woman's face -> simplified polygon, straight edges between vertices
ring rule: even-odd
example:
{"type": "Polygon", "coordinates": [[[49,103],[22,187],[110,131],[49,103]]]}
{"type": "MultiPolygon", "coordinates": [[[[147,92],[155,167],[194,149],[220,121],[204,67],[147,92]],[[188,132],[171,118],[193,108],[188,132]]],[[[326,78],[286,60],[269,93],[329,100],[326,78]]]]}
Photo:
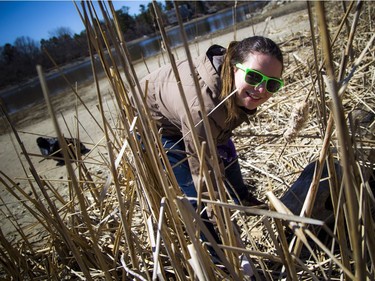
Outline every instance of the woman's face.
{"type": "MultiPolygon", "coordinates": [[[[234,66],[234,72],[235,86],[238,90],[235,96],[236,105],[252,110],[256,108],[267,101],[273,94],[266,91],[264,80],[259,86],[252,86],[244,81],[245,71],[241,70],[234,66]]],[[[274,57],[269,55],[256,52],[249,55],[248,59],[241,64],[246,67],[260,72],[269,77],[280,78],[282,70],[282,66],[281,62],[274,57]]]]}

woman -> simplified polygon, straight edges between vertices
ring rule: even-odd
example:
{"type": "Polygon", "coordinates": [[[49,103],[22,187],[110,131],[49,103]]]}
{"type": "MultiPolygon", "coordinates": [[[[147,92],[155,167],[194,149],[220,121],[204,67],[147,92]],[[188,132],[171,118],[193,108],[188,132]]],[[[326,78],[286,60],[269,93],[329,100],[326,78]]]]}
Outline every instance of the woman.
{"type": "MultiPolygon", "coordinates": [[[[249,116],[255,114],[257,107],[264,103],[284,85],[280,78],[283,70],[283,61],[282,54],[278,46],[270,39],[258,36],[253,36],[238,42],[232,42],[227,49],[217,45],[211,46],[205,55],[194,61],[195,73],[191,73],[188,61],[177,62],[180,78],[184,92],[194,124],[197,124],[196,131],[201,142],[208,140],[201,118],[202,115],[193,78],[195,74],[198,78],[214,142],[217,146],[217,151],[227,190],[235,202],[248,206],[262,205],[249,191],[243,180],[240,169],[235,148],[231,140],[232,130],[248,120],[249,116]],[[237,90],[232,96],[231,93],[235,90],[237,90]]],[[[180,187],[185,194],[190,197],[197,197],[196,186],[198,186],[200,165],[187,118],[180,95],[175,76],[170,65],[167,65],[150,74],[142,80],[142,84],[148,81],[147,103],[152,116],[157,122],[158,126],[161,130],[163,143],[168,152],[167,154],[180,187]],[[188,161],[182,161],[188,156],[188,161]],[[183,142],[179,140],[184,136],[183,142]]]]}

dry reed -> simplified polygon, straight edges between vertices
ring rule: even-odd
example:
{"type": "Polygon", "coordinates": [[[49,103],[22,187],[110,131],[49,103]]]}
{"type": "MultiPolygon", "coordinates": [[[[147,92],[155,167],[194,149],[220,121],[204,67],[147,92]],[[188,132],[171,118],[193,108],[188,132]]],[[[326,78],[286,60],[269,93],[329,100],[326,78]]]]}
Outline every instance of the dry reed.
{"type": "MultiPolygon", "coordinates": [[[[2,172],[0,178],[5,189],[35,220],[28,228],[17,223],[17,216],[3,199],[2,213],[15,227],[17,235],[14,239],[0,231],[0,242],[2,278],[16,280],[158,280],[243,280],[249,277],[241,264],[246,256],[256,280],[286,279],[291,280],[375,280],[375,245],[372,238],[374,230],[374,198],[369,181],[373,175],[374,123],[374,27],[373,17],[375,6],[370,2],[353,2],[339,14],[335,2],[307,3],[311,29],[309,33],[293,34],[279,42],[287,58],[285,68],[286,87],[247,124],[235,130],[235,139],[246,182],[255,186],[258,197],[268,199],[270,210],[264,210],[234,205],[228,198],[220,178],[215,178],[219,190],[214,190],[212,182],[208,181],[208,198],[199,193],[198,200],[211,208],[222,244],[217,244],[199,215],[179,189],[161,142],[159,133],[145,105],[146,90],[141,88],[127,48],[127,43],[121,32],[111,3],[99,2],[97,10],[92,2],[82,2],[77,10],[86,27],[100,115],[95,121],[104,134],[86,159],[78,153],[78,160],[72,162],[52,103],[42,69],[38,70],[48,109],[61,144],[66,166],[66,178],[57,183],[38,172],[9,116],[4,112],[20,149],[26,179],[21,186],[2,172]],[[293,214],[279,199],[295,180],[306,165],[318,159],[318,165],[301,214],[293,214]],[[313,208],[324,162],[330,170],[330,190],[334,216],[333,225],[328,226],[322,221],[310,217],[313,208]],[[110,85],[115,112],[108,112],[99,84],[94,56],[98,56],[110,85]],[[296,123],[288,123],[294,106],[303,102],[303,107],[296,123]],[[366,111],[366,117],[373,116],[368,125],[352,113],[356,110],[366,111]],[[334,159],[343,167],[344,175],[342,183],[336,177],[334,159]],[[221,265],[214,264],[207,250],[208,245],[218,253],[221,265]],[[286,141],[283,137],[288,126],[292,131],[286,141]],[[199,232],[204,233],[208,241],[201,243],[199,232]],[[92,166],[101,167],[102,173],[93,173],[92,166]],[[58,184],[67,187],[67,192],[59,192],[58,184]],[[31,186],[32,193],[25,192],[23,184],[31,186]],[[134,97],[136,110],[130,103],[130,95],[134,97]],[[102,15],[103,23],[99,22],[98,10],[102,15]],[[308,105],[310,114],[305,114],[308,105]]],[[[210,179],[209,172],[203,156],[204,151],[213,149],[212,139],[202,144],[196,139],[194,125],[190,122],[201,165],[201,176],[210,179]]],[[[177,78],[178,74],[173,53],[156,5],[154,5],[166,52],[177,78]]],[[[185,56],[193,67],[181,20],[177,13],[184,42],[185,56]]],[[[81,128],[77,112],[76,133],[70,135],[79,138],[81,128]]],[[[217,159],[213,158],[214,174],[218,175],[217,159]]],[[[204,114],[202,122],[209,128],[207,121],[204,114]]]]}

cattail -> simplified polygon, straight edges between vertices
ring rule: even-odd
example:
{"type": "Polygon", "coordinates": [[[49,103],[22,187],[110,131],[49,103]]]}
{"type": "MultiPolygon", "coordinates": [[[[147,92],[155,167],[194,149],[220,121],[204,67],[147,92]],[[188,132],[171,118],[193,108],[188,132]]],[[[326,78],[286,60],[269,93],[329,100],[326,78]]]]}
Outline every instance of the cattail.
{"type": "Polygon", "coordinates": [[[308,103],[305,101],[302,102],[297,104],[292,113],[291,114],[288,125],[288,129],[285,131],[283,135],[286,141],[289,142],[293,140],[297,134],[303,127],[307,118],[308,110],[308,103]]]}

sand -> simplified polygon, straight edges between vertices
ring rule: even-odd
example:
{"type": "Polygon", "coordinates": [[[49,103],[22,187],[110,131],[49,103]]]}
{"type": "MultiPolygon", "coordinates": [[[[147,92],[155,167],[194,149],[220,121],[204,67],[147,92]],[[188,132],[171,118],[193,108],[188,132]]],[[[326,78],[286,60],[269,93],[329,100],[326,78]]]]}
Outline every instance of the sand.
{"type": "MultiPolygon", "coordinates": [[[[267,36],[279,43],[284,41],[292,35],[309,31],[309,24],[306,9],[275,18],[269,18],[261,23],[239,29],[235,32],[230,30],[215,37],[197,38],[197,43],[192,43],[190,49],[193,58],[200,55],[212,44],[218,44],[225,46],[236,37],[237,41],[254,34],[267,36]]],[[[36,137],[41,136],[56,136],[55,130],[44,103],[25,110],[23,117],[18,119],[16,127],[20,138],[26,150],[31,156],[31,160],[40,176],[53,180],[57,182],[66,176],[65,166],[58,167],[54,160],[43,160],[36,144],[36,137]]],[[[103,133],[87,110],[78,103],[72,91],[56,97],[54,102],[60,126],[65,136],[77,136],[78,130],[80,139],[88,148],[92,148],[95,144],[102,144],[103,157],[107,157],[103,141],[103,133]],[[79,120],[79,130],[76,129],[77,120],[79,120]]],[[[26,192],[29,188],[26,179],[30,174],[29,169],[19,145],[15,141],[13,133],[3,133],[0,137],[0,171],[8,176],[20,185],[25,187],[26,192]]],[[[101,120],[98,108],[97,92],[94,83],[87,85],[77,85],[79,96],[85,101],[87,108],[101,125],[101,120]]],[[[139,62],[134,65],[139,79],[148,73],[147,69],[154,70],[167,61],[167,54],[151,57],[146,60],[147,68],[144,62],[139,62]]],[[[111,89],[107,79],[103,78],[99,81],[100,89],[105,99],[103,106],[108,115],[115,115],[118,109],[114,105],[111,98],[111,89]]],[[[5,191],[3,185],[0,185],[0,196],[3,200],[2,209],[5,205],[11,208],[20,208],[19,216],[25,219],[22,215],[25,211],[16,200],[5,191]]],[[[101,169],[97,156],[88,155],[89,162],[92,162],[92,169],[96,169],[99,174],[101,169]]],[[[185,58],[184,49],[180,48],[175,51],[177,60],[185,58]]],[[[2,224],[2,230],[6,230],[7,224],[2,224]]]]}

